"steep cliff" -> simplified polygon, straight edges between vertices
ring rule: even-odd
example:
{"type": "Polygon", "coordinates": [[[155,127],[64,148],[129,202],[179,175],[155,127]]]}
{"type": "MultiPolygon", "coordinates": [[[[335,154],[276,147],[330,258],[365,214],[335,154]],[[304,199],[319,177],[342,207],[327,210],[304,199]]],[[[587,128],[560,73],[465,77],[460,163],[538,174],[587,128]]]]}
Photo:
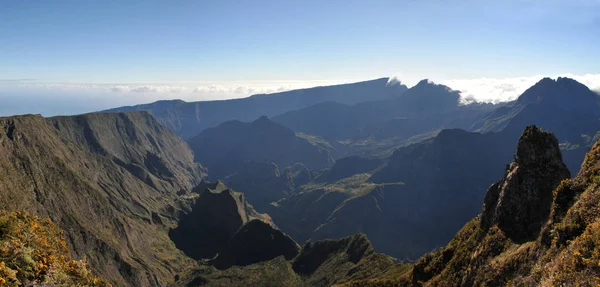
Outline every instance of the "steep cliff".
{"type": "Polygon", "coordinates": [[[203,169],[193,161],[193,154],[184,142],[158,123],[146,112],[116,114],[93,114],[70,117],[45,118],[35,115],[18,116],[0,119],[0,206],[6,211],[23,210],[51,218],[65,233],[68,245],[75,258],[86,257],[90,268],[117,286],[149,286],[164,285],[171,281],[175,273],[194,262],[177,249],[168,236],[168,229],[176,224],[177,214],[189,204],[182,196],[199,183],[204,174],[203,169]]]}

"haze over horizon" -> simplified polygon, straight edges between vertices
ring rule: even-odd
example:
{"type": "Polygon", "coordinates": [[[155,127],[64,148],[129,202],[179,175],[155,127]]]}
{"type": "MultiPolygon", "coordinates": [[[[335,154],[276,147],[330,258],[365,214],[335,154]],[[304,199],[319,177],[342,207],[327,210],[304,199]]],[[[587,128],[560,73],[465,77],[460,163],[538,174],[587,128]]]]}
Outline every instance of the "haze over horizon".
{"type": "Polygon", "coordinates": [[[176,3],[155,1],[133,2],[110,1],[92,2],[80,6],[78,1],[40,2],[35,5],[20,1],[7,1],[0,3],[0,98],[0,115],[39,113],[46,115],[73,114],[169,99],[192,101],[237,98],[263,93],[368,80],[383,77],[395,77],[410,87],[425,78],[461,91],[462,98],[493,102],[511,100],[543,77],[569,76],[587,85],[593,90],[600,91],[600,58],[595,50],[600,46],[600,0],[563,1],[510,0],[499,3],[482,3],[478,1],[383,1],[310,1],[296,2],[262,1],[242,5],[233,1],[205,2],[181,1],[176,3]]]}

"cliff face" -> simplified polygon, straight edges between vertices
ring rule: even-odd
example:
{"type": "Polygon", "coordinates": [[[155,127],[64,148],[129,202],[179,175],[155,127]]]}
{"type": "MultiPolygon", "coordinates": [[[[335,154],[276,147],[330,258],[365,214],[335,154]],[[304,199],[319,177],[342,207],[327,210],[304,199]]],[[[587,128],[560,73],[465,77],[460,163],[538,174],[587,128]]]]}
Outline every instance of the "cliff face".
{"type": "Polygon", "coordinates": [[[184,142],[154,120],[148,113],[141,113],[88,115],[69,117],[45,118],[34,115],[0,118],[0,206],[5,210],[24,210],[51,218],[65,233],[69,247],[76,258],[85,256],[92,269],[112,283],[119,286],[150,286],[163,285],[172,280],[174,273],[193,263],[168,239],[167,230],[176,224],[177,213],[188,205],[176,193],[184,194],[199,182],[204,175],[203,169],[193,161],[193,154],[184,142]]]}

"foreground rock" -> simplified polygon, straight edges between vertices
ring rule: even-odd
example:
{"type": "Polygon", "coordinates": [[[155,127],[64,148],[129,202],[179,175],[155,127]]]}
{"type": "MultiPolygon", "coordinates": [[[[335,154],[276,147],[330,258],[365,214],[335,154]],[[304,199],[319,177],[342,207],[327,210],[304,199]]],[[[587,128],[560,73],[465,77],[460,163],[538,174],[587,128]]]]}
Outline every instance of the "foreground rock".
{"type": "Polygon", "coordinates": [[[562,180],[570,177],[570,172],[562,161],[557,139],[552,134],[545,132],[534,126],[530,126],[525,129],[518,143],[514,161],[508,166],[504,178],[499,182],[492,185],[487,191],[481,218],[481,227],[488,230],[496,224],[511,239],[515,241],[529,240],[536,237],[549,215],[553,198],[552,192],[562,180]]]}

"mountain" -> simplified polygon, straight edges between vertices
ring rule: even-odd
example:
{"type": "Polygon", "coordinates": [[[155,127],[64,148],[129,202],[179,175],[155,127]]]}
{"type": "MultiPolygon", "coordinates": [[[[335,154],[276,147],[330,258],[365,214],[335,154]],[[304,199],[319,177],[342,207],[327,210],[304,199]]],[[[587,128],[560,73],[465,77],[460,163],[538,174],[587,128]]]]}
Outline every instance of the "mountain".
{"type": "Polygon", "coordinates": [[[0,206],[7,211],[26,211],[49,218],[64,231],[67,244],[74,258],[85,258],[94,272],[116,286],[150,286],[165,285],[171,281],[176,272],[186,266],[193,265],[194,261],[184,255],[169,239],[168,230],[177,224],[179,214],[185,212],[189,206],[186,196],[201,180],[205,175],[203,168],[193,161],[193,154],[186,143],[160,124],[146,112],[91,114],[69,117],[44,118],[38,115],[30,115],[0,118],[0,172],[3,176],[0,182],[0,206]]]}
{"type": "Polygon", "coordinates": [[[274,121],[290,128],[295,131],[321,137],[328,141],[336,150],[338,155],[355,155],[372,156],[385,154],[385,150],[399,147],[412,137],[445,129],[459,128],[469,131],[485,133],[502,131],[516,139],[527,125],[535,124],[553,131],[561,141],[561,147],[565,152],[565,162],[572,171],[577,171],[584,156],[596,137],[600,126],[600,110],[598,106],[598,95],[573,79],[565,78],[551,79],[546,77],[527,90],[515,101],[497,105],[473,103],[464,105],[459,103],[459,93],[447,87],[423,80],[396,98],[347,105],[340,103],[320,103],[310,107],[292,111],[273,117],[274,121]]]}
{"type": "MultiPolygon", "coordinates": [[[[236,286],[251,285],[270,286],[274,285],[297,286],[541,286],[549,285],[566,286],[596,286],[600,280],[596,277],[599,259],[598,252],[600,228],[598,179],[600,172],[600,142],[588,154],[577,177],[569,180],[570,172],[562,160],[558,141],[555,136],[534,126],[525,129],[517,143],[514,159],[506,168],[502,179],[487,189],[481,214],[469,221],[448,244],[422,257],[413,264],[394,263],[389,257],[376,253],[364,234],[358,234],[340,239],[309,242],[304,245],[297,256],[291,260],[280,257],[264,262],[251,265],[220,270],[205,265],[180,276],[175,286],[236,286]]],[[[400,243],[407,233],[399,232],[395,239],[400,243]]]]}
{"type": "Polygon", "coordinates": [[[273,118],[273,120],[295,131],[322,137],[328,140],[354,140],[373,136],[379,139],[397,137],[405,139],[423,133],[446,128],[467,128],[487,114],[493,105],[478,104],[460,105],[459,100],[460,96],[458,91],[453,90],[446,86],[437,84],[427,80],[423,80],[402,94],[393,98],[347,105],[340,103],[320,103],[310,107],[284,113],[273,118]]]}
{"type": "Polygon", "coordinates": [[[285,112],[310,106],[318,103],[332,101],[345,104],[352,104],[396,97],[406,91],[407,87],[396,81],[391,81],[388,77],[379,79],[355,83],[295,90],[271,94],[264,94],[254,95],[247,98],[215,101],[185,102],[180,100],[168,101],[160,101],[149,104],[116,108],[105,112],[148,111],[162,124],[184,139],[188,139],[198,134],[206,128],[214,127],[230,120],[251,121],[263,115],[271,117],[285,112]]]}
{"type": "MultiPolygon", "coordinates": [[[[366,233],[377,250],[401,258],[414,259],[431,250],[447,243],[463,224],[478,213],[484,197],[483,191],[503,172],[506,163],[513,157],[513,150],[521,134],[516,128],[527,123],[513,120],[509,127],[483,133],[466,131],[458,129],[445,129],[430,137],[425,137],[423,141],[400,147],[387,159],[352,157],[338,159],[332,167],[312,176],[305,184],[295,184],[292,175],[281,176],[270,167],[259,173],[260,167],[248,168],[256,173],[246,172],[236,174],[236,189],[244,191],[244,182],[250,183],[247,189],[252,195],[250,202],[260,204],[260,211],[269,213],[280,228],[298,242],[348,236],[358,232],[366,233]]],[[[542,81],[524,93],[516,102],[539,106],[548,99],[560,98],[571,93],[575,95],[582,94],[587,106],[595,102],[595,94],[585,94],[586,88],[574,81],[562,78],[555,81],[547,79],[542,81]]],[[[450,110],[459,114],[468,106],[457,106],[457,94],[446,87],[423,81],[396,99],[404,98],[415,107],[422,103],[417,99],[424,98],[424,102],[444,96],[451,99],[435,108],[434,115],[450,110]],[[455,108],[450,108],[450,103],[454,103],[455,108]]],[[[565,145],[566,140],[558,134],[564,160],[571,171],[577,171],[586,149],[565,145]]],[[[515,103],[509,103],[491,112],[488,117],[509,110],[515,103]]],[[[473,121],[456,116],[455,120],[464,126],[473,121]]],[[[580,101],[571,108],[595,110],[594,106],[588,109],[580,101]]],[[[581,118],[566,117],[570,125],[576,125],[581,118]]],[[[326,103],[312,107],[340,107],[340,104],[326,103]]],[[[542,109],[555,109],[559,105],[552,101],[542,109]]],[[[519,108],[518,113],[522,113],[518,118],[531,113],[519,108]]],[[[409,119],[394,119],[401,124],[409,119]]],[[[551,125],[557,122],[540,119],[551,125]]],[[[377,101],[360,105],[376,105],[377,101]]],[[[313,116],[307,116],[309,121],[315,120],[313,116]]],[[[482,109],[474,113],[484,114],[482,109]]]]}
{"type": "Polygon", "coordinates": [[[568,139],[577,139],[583,134],[596,133],[600,124],[600,110],[598,104],[599,96],[584,85],[572,79],[559,77],[556,81],[546,77],[528,89],[513,102],[506,105],[478,123],[481,132],[507,130],[522,130],[522,125],[532,122],[545,127],[568,139]]]}
{"type": "Polygon", "coordinates": [[[309,168],[318,170],[331,166],[334,161],[327,146],[311,141],[297,135],[293,131],[270,120],[265,115],[250,123],[245,123],[237,121],[230,121],[222,124],[217,127],[208,129],[187,141],[196,155],[196,160],[208,168],[210,177],[215,180],[234,174],[246,162],[274,163],[284,168],[300,162],[309,168]]]}
{"type": "Polygon", "coordinates": [[[572,79],[560,77],[556,80],[544,78],[524,92],[518,99],[499,108],[480,121],[474,123],[472,129],[480,132],[503,131],[512,135],[519,134],[526,126],[534,124],[549,130],[556,134],[560,141],[565,162],[572,172],[577,172],[585,154],[595,141],[597,133],[600,129],[600,108],[598,104],[600,96],[584,85],[572,79]]]}

